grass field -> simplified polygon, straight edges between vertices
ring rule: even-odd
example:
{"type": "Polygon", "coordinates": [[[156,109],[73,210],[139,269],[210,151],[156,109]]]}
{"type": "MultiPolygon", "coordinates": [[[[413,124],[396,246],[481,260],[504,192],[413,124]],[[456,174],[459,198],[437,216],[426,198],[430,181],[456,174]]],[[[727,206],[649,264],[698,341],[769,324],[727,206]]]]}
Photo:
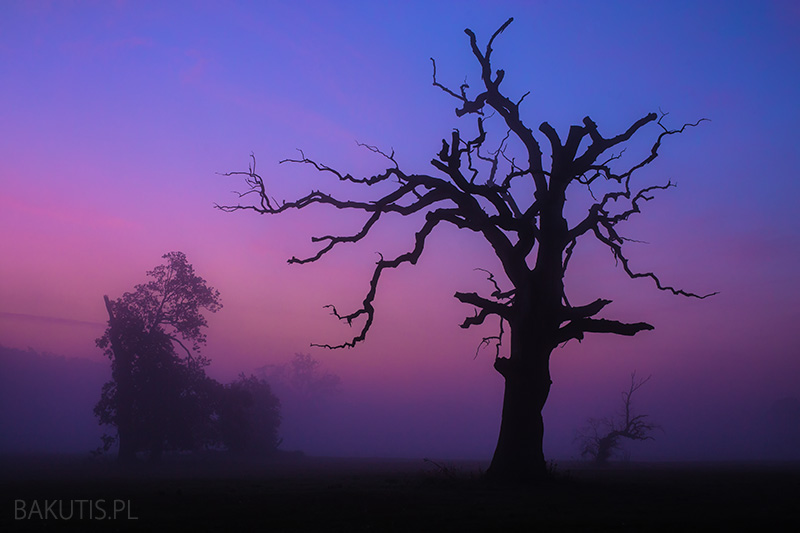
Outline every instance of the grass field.
{"type": "Polygon", "coordinates": [[[144,465],[122,470],[113,463],[73,457],[29,456],[2,458],[0,531],[34,531],[63,529],[121,531],[135,530],[166,531],[187,527],[194,531],[580,531],[791,531],[800,525],[800,464],[627,463],[599,469],[583,463],[557,464],[551,482],[530,486],[502,487],[485,483],[480,475],[483,464],[476,462],[426,462],[422,460],[311,458],[292,456],[253,463],[221,457],[200,461],[195,458],[171,458],[157,468],[144,465]]]}

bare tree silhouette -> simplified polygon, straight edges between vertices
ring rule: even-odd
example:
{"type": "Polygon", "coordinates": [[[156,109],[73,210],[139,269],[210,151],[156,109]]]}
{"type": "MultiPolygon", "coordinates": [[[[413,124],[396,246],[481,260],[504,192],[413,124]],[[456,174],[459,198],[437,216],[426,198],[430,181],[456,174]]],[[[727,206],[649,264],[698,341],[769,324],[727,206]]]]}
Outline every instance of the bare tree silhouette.
{"type": "Polygon", "coordinates": [[[638,415],[633,414],[632,403],[633,394],[651,378],[651,376],[637,381],[634,371],[631,375],[631,383],[629,389],[622,393],[622,408],[616,419],[607,417],[600,419],[589,418],[588,426],[580,431],[578,437],[581,448],[581,456],[593,459],[596,464],[606,464],[616,450],[621,448],[621,439],[638,440],[653,440],[651,432],[659,426],[647,420],[648,415],[644,414],[638,415]]]}
{"type": "Polygon", "coordinates": [[[656,159],[664,141],[701,121],[670,130],[664,123],[664,114],[651,113],[637,120],[623,132],[606,138],[589,116],[570,128],[564,141],[547,121],[538,127],[549,147],[551,163],[546,165],[542,145],[521,114],[521,105],[528,92],[513,100],[500,90],[506,71],[492,68],[493,43],[514,19],[507,20],[491,37],[482,51],[472,30],[464,30],[480,69],[481,90],[472,98],[465,82],[455,91],[439,82],[433,58],[433,85],[458,101],[457,116],[476,115],[474,136],[465,136],[456,128],[431,160],[435,173],[409,173],[401,169],[395,155],[370,145],[361,145],[389,162],[384,172],[363,178],[344,173],[305,156],[281,161],[308,165],[348,186],[374,189],[376,197],[367,201],[340,198],[317,189],[294,201],[276,201],[256,169],[254,156],[248,171],[228,172],[225,176],[244,176],[247,190],[239,193],[240,204],[215,206],[225,211],[249,210],[262,214],[278,214],[319,204],[366,213],[366,221],[356,234],[326,234],[311,239],[322,246],[312,257],[292,257],[288,262],[302,264],[316,261],[341,244],[360,242],[388,214],[408,215],[424,213],[424,222],[416,233],[413,249],[393,257],[379,257],[360,308],[345,313],[330,305],[333,314],[350,325],[359,324],[358,333],[345,343],[317,345],[329,348],[351,347],[364,340],[375,318],[374,303],[380,280],[386,271],[418,261],[433,230],[447,224],[482,235],[500,261],[510,287],[504,290],[493,274],[487,273],[494,290],[487,297],[474,292],[456,292],[455,298],[477,309],[460,324],[463,329],[482,324],[491,316],[499,318],[499,332],[483,340],[496,348],[494,367],[506,380],[500,434],[488,475],[500,479],[527,479],[545,476],[547,471],[542,449],[543,425],[541,413],[551,389],[550,354],[557,346],[572,339],[582,340],[586,333],[611,333],[629,336],[654,327],[646,322],[627,323],[605,318],[594,318],[612,302],[604,299],[573,306],[564,291],[564,276],[579,239],[590,234],[608,248],[630,278],[649,278],[658,289],[693,298],[706,297],[663,284],[655,273],[635,271],[628,258],[617,226],[635,214],[657,192],[674,186],[670,183],[633,189],[633,175],[656,159]],[[564,208],[567,191],[586,186],[594,201],[581,221],[569,227],[564,208]],[[623,145],[649,125],[656,128],[648,152],[620,170],[623,145]],[[507,131],[493,139],[484,127],[497,114],[507,131]],[[509,357],[501,357],[500,346],[510,334],[509,357]]]}

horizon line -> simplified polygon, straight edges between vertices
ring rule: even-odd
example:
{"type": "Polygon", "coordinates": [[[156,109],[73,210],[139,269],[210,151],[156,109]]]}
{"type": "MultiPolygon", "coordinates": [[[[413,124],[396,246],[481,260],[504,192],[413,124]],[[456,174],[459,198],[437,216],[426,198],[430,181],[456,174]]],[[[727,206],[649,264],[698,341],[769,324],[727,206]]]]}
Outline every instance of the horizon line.
{"type": "Polygon", "coordinates": [[[6,317],[14,319],[18,319],[41,322],[46,322],[76,325],[98,327],[102,327],[107,325],[103,323],[66,318],[64,318],[40,315],[33,315],[29,314],[0,311],[0,317],[6,317]]]}

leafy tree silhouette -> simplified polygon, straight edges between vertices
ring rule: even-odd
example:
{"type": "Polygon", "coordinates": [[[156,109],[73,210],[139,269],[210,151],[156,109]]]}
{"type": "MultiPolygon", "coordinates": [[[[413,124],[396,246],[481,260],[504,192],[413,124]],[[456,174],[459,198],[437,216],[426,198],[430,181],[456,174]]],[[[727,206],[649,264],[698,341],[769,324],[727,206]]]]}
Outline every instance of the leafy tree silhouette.
{"type": "MultiPolygon", "coordinates": [[[[95,341],[112,362],[112,379],[103,386],[100,400],[94,410],[100,423],[116,427],[119,446],[118,459],[122,462],[131,462],[138,451],[149,449],[151,461],[158,461],[166,443],[180,448],[190,446],[199,439],[196,432],[205,428],[213,394],[213,383],[206,377],[204,369],[209,361],[199,353],[206,339],[203,329],[208,324],[200,309],[216,312],[221,306],[218,291],[207,285],[204,279],[196,275],[182,252],[171,252],[163,256],[167,261],[146,274],[153,279],[114,301],[104,297],[110,322],[104,334],[95,341]],[[178,355],[176,345],[185,352],[185,358],[178,355]]],[[[112,441],[105,439],[106,449],[112,441]]]]}
{"type": "MultiPolygon", "coordinates": [[[[542,448],[544,430],[541,413],[551,389],[550,355],[557,346],[573,339],[582,340],[587,333],[611,333],[630,336],[654,327],[646,322],[629,323],[597,317],[612,301],[604,299],[574,306],[565,294],[564,277],[579,240],[591,235],[608,249],[630,278],[649,278],[658,289],[693,298],[707,297],[663,284],[655,273],[635,271],[626,254],[625,241],[616,227],[637,213],[657,192],[674,186],[670,183],[634,189],[633,175],[658,158],[663,141],[705,120],[670,129],[664,123],[665,114],[648,113],[619,134],[606,137],[590,117],[569,128],[565,139],[546,121],[538,127],[543,139],[528,127],[520,108],[528,92],[513,100],[501,90],[506,71],[493,68],[492,47],[496,38],[513,22],[509,18],[491,37],[482,51],[472,30],[465,30],[480,71],[481,88],[473,97],[466,82],[455,91],[439,82],[433,58],[433,85],[458,102],[457,117],[476,116],[475,132],[470,136],[455,128],[432,159],[433,174],[405,172],[393,154],[368,145],[361,145],[387,162],[386,171],[366,177],[356,177],[304,156],[281,161],[305,164],[347,186],[372,190],[375,196],[369,200],[344,199],[317,189],[296,200],[277,202],[256,170],[255,156],[248,170],[229,172],[224,176],[243,176],[247,189],[238,198],[256,198],[256,202],[215,206],[224,211],[250,210],[262,214],[277,214],[321,204],[366,213],[363,226],[356,234],[327,234],[311,239],[321,246],[315,254],[304,258],[291,257],[288,262],[302,264],[316,261],[341,244],[362,241],[379,222],[393,215],[424,214],[424,222],[415,235],[413,248],[395,257],[379,257],[360,308],[345,313],[330,305],[333,315],[350,325],[361,324],[356,335],[342,344],[319,344],[328,348],[351,347],[364,340],[375,318],[374,304],[381,277],[389,270],[418,261],[433,230],[447,224],[482,235],[500,262],[510,288],[504,289],[492,273],[487,273],[493,289],[487,297],[474,292],[456,292],[455,298],[477,309],[460,324],[463,329],[482,324],[491,316],[499,319],[499,333],[485,338],[483,344],[495,346],[494,368],[505,378],[505,390],[499,439],[487,476],[503,480],[540,478],[548,474],[542,448]],[[582,219],[570,227],[564,210],[568,191],[585,186],[594,201],[582,219]],[[629,165],[622,165],[624,144],[649,126],[656,128],[649,151],[629,165]],[[498,115],[506,132],[495,138],[489,135],[485,126],[498,115]],[[508,357],[501,356],[500,345],[510,336],[508,357]],[[545,163],[542,140],[549,145],[550,164],[545,163]]],[[[365,198],[363,190],[354,194],[354,198],[365,198]]]]}
{"type": "Polygon", "coordinates": [[[280,444],[278,430],[281,420],[281,402],[273,393],[267,381],[253,375],[247,376],[242,373],[235,381],[219,388],[216,412],[217,432],[217,440],[233,453],[245,455],[266,455],[275,451],[280,444]]]}

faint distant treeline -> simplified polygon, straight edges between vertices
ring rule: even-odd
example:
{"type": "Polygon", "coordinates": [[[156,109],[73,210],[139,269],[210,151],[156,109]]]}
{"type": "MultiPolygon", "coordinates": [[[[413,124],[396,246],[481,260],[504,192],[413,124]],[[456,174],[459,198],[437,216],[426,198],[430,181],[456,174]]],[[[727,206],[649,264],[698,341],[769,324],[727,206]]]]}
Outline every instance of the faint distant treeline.
{"type": "Polygon", "coordinates": [[[255,375],[267,381],[281,401],[282,407],[281,435],[283,442],[282,449],[305,451],[316,448],[328,430],[330,425],[328,418],[331,399],[341,391],[341,380],[339,376],[324,368],[323,364],[308,354],[295,353],[293,357],[284,363],[266,365],[255,369],[255,375]]]}
{"type": "MultiPolygon", "coordinates": [[[[110,377],[109,363],[93,361],[87,358],[73,358],[37,351],[31,348],[25,350],[0,346],[0,453],[75,453],[84,454],[96,448],[104,432],[93,413],[103,385],[110,377]]],[[[287,396],[289,427],[294,444],[302,440],[296,435],[310,435],[321,411],[320,401],[339,388],[339,377],[320,369],[320,363],[309,356],[296,355],[287,365],[271,365],[255,370],[255,376],[241,375],[231,383],[217,386],[225,388],[234,405],[248,390],[251,395],[258,395],[261,389],[253,386],[256,379],[269,381],[279,400],[287,396]]],[[[240,413],[227,417],[225,432],[234,439],[227,442],[235,447],[242,443],[236,440],[237,432],[243,431],[244,420],[238,419],[240,413]]],[[[263,406],[270,402],[259,402],[263,406]]]]}
{"type": "Polygon", "coordinates": [[[57,452],[61,453],[78,452],[83,453],[96,446],[102,431],[92,415],[92,409],[98,398],[98,391],[110,375],[109,365],[82,358],[68,358],[48,353],[40,353],[31,349],[21,350],[0,345],[0,449],[0,453],[19,452],[57,452]]]}

